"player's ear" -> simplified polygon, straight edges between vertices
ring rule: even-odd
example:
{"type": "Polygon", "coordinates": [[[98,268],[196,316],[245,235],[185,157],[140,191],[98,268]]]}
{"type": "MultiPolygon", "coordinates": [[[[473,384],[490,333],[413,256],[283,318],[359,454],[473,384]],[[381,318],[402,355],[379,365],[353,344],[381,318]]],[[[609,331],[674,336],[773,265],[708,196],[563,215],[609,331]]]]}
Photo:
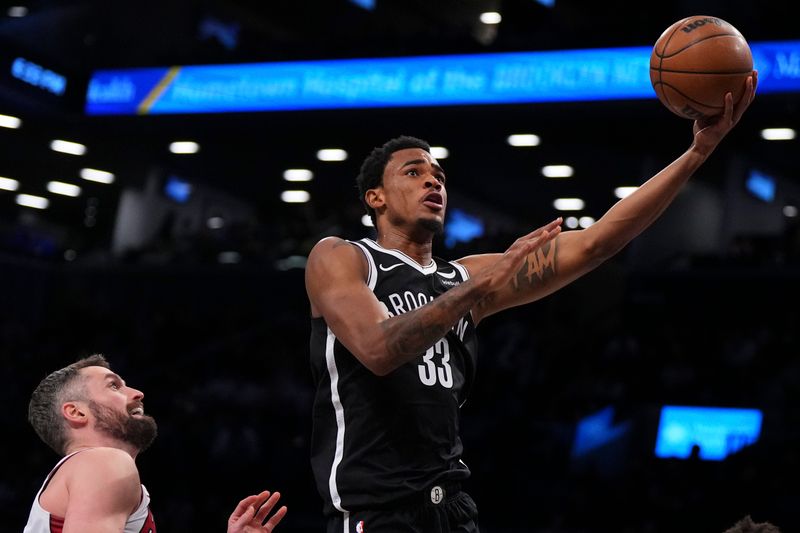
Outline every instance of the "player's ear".
{"type": "Polygon", "coordinates": [[[65,420],[71,425],[85,425],[88,421],[87,410],[83,402],[69,401],[71,402],[65,402],[61,407],[61,413],[65,420]]]}
{"type": "Polygon", "coordinates": [[[381,207],[385,204],[384,192],[383,187],[378,187],[367,190],[365,194],[365,198],[366,202],[372,209],[376,210],[381,207]]]}

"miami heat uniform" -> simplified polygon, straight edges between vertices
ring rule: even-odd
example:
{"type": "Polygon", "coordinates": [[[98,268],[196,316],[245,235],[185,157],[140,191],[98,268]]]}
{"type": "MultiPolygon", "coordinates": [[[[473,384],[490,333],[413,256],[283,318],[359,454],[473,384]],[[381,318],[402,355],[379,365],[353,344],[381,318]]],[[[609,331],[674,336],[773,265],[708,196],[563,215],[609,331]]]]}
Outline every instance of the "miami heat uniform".
{"type": "MultiPolygon", "coordinates": [[[[81,450],[63,457],[47,476],[41,488],[37,494],[31,509],[28,521],[23,533],[62,533],[64,518],[53,515],[42,508],[39,502],[40,497],[57,471],[65,462],[76,454],[86,450],[81,450]]],[[[142,492],[141,502],[135,511],[129,516],[124,529],[124,533],[156,533],[153,516],[149,508],[150,496],[143,484],[141,488],[142,492]]]]}
{"type": "MultiPolygon", "coordinates": [[[[441,339],[414,360],[385,376],[375,375],[341,344],[322,318],[313,318],[310,345],[312,373],[317,386],[313,414],[311,462],[318,489],[323,499],[329,532],[416,531],[399,527],[399,523],[415,522],[420,515],[450,507],[446,514],[478,519],[474,503],[459,487],[471,472],[461,460],[462,444],[459,434],[459,409],[466,399],[474,380],[477,343],[474,323],[469,312],[441,339]]],[[[392,316],[415,310],[468,279],[468,272],[461,264],[434,258],[429,265],[421,265],[402,252],[384,248],[370,238],[350,243],[363,251],[369,266],[367,285],[392,316]]]]}

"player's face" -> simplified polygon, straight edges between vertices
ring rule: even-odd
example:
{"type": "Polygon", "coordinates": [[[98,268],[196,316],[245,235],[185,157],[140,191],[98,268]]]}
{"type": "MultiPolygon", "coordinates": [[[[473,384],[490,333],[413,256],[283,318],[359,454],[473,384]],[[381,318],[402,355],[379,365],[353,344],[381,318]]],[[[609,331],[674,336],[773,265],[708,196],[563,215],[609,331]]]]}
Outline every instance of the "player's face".
{"type": "Polygon", "coordinates": [[[116,439],[131,444],[141,452],[151,444],[157,433],[157,428],[154,418],[144,414],[143,400],[144,394],[140,391],[126,385],[122,378],[110,370],[102,367],[95,366],[82,369],[87,378],[86,383],[89,399],[88,403],[90,411],[94,418],[94,425],[97,430],[116,439]]]}
{"type": "Polygon", "coordinates": [[[395,224],[406,222],[411,222],[435,233],[442,232],[447,202],[444,172],[434,157],[423,149],[409,148],[394,152],[385,169],[382,186],[386,211],[390,221],[395,224]]]}

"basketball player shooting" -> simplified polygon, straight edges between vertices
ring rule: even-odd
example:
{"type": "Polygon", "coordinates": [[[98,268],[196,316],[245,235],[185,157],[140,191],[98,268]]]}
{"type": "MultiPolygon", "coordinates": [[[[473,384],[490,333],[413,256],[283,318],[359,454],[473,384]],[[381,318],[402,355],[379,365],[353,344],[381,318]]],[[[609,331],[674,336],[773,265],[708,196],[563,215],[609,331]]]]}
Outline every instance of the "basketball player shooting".
{"type": "Polygon", "coordinates": [[[592,227],[562,232],[560,217],[518,239],[503,253],[475,255],[448,262],[433,255],[432,238],[443,229],[448,200],[446,175],[425,141],[402,135],[373,150],[363,163],[357,182],[361,199],[377,230],[377,240],[348,241],[333,237],[322,238],[310,252],[306,270],[306,285],[312,316],[310,348],[312,369],[317,388],[314,406],[311,464],[324,505],[328,532],[478,532],[478,515],[475,503],[460,486],[471,474],[461,459],[462,445],[459,435],[459,409],[469,394],[476,365],[476,326],[487,317],[508,308],[534,302],[562,288],[607,261],[656,220],[742,116],[754,98],[757,72],[747,78],[744,96],[735,106],[730,92],[725,97],[724,113],[694,122],[691,147],[630,195],[614,204],[592,227]]]}

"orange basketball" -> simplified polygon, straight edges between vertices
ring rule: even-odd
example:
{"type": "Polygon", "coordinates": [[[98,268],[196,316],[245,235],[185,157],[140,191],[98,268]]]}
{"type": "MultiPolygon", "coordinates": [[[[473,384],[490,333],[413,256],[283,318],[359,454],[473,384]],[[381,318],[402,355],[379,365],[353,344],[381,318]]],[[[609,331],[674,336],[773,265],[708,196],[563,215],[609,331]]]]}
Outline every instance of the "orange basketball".
{"type": "Polygon", "coordinates": [[[691,16],[676,22],[666,29],[655,43],[650,60],[650,75],[651,83],[660,101],[671,111],[681,117],[691,119],[701,119],[720,114],[724,111],[724,95],[731,91],[734,104],[740,100],[746,88],[746,78],[753,73],[753,61],[749,45],[740,32],[728,22],[713,16],[691,16]]]}

